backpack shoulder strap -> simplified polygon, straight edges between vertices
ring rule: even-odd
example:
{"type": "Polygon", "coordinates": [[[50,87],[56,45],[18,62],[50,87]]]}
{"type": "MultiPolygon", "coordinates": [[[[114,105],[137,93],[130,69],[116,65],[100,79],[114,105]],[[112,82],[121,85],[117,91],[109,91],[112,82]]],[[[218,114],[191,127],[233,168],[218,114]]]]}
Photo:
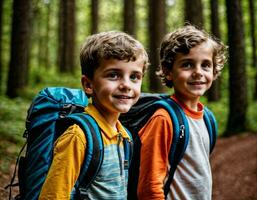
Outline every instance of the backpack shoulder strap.
{"type": "Polygon", "coordinates": [[[204,120],[209,134],[210,142],[210,155],[213,150],[215,145],[218,134],[218,127],[217,122],[214,115],[213,114],[207,107],[204,107],[204,120]]]}
{"type": "Polygon", "coordinates": [[[171,118],[173,126],[173,136],[172,143],[169,154],[169,162],[171,167],[170,168],[169,175],[166,183],[164,187],[164,193],[166,198],[170,189],[170,185],[173,179],[173,178],[176,168],[183,156],[189,141],[189,125],[183,110],[182,109],[173,99],[169,98],[164,99],[157,102],[159,104],[165,105],[161,107],[163,107],[167,110],[171,118]]]}
{"type": "MultiPolygon", "coordinates": [[[[133,142],[126,139],[123,140],[124,152],[124,169],[127,170],[128,170],[131,163],[133,152],[133,142]]],[[[130,136],[130,137],[132,141],[132,136],[130,132],[127,128],[124,127],[129,136],[130,136]]]]}
{"type": "Polygon", "coordinates": [[[99,171],[103,161],[103,155],[104,147],[100,129],[97,123],[94,118],[87,114],[83,113],[75,113],[69,115],[61,120],[61,122],[58,122],[59,130],[61,129],[60,126],[64,127],[68,127],[68,125],[76,124],[80,126],[84,133],[86,137],[87,143],[85,157],[79,176],[71,193],[71,199],[78,197],[83,197],[87,188],[94,179],[99,171]]]}

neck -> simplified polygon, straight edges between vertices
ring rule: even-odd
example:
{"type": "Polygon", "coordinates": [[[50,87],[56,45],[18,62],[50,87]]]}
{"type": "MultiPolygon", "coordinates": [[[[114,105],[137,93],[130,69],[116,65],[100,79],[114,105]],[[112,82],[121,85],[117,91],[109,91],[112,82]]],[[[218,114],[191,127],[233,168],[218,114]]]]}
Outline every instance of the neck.
{"type": "Polygon", "coordinates": [[[115,130],[117,131],[117,127],[116,127],[118,120],[120,114],[118,113],[111,113],[103,109],[99,106],[96,104],[93,105],[97,108],[97,109],[99,112],[110,126],[115,130]]]}
{"type": "Polygon", "coordinates": [[[183,96],[176,94],[175,95],[176,99],[180,102],[185,105],[190,109],[194,111],[199,111],[198,106],[198,102],[199,104],[200,97],[192,99],[187,98],[183,96]]]}

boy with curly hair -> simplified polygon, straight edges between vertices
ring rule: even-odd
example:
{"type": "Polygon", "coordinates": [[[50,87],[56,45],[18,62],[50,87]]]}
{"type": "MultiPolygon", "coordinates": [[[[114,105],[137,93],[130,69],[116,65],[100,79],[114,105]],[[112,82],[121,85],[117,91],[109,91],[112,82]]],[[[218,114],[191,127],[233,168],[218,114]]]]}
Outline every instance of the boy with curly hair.
{"type": "Polygon", "coordinates": [[[169,163],[169,154],[173,136],[172,129],[173,123],[167,111],[162,108],[158,109],[151,117],[139,133],[142,145],[141,147],[140,168],[137,193],[140,200],[167,199],[186,200],[190,199],[211,200],[212,192],[212,180],[211,167],[209,162],[210,142],[208,131],[203,119],[203,111],[204,105],[200,102],[200,98],[211,86],[213,81],[217,78],[221,71],[225,62],[225,55],[226,47],[223,43],[212,37],[204,31],[190,25],[186,25],[165,36],[161,44],[160,53],[161,69],[158,73],[167,87],[174,88],[174,93],[171,97],[183,110],[189,123],[189,142],[184,155],[177,167],[167,195],[164,194],[164,186],[167,180],[172,163],[169,163]]]}

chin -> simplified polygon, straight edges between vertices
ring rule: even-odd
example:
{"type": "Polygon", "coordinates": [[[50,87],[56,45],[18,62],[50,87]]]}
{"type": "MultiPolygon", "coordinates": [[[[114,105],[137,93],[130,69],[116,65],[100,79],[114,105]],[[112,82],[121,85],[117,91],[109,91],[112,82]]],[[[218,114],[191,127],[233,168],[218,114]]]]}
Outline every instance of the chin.
{"type": "Polygon", "coordinates": [[[123,109],[118,109],[120,113],[127,113],[128,112],[130,108],[121,108],[123,109]]]}
{"type": "Polygon", "coordinates": [[[128,109],[123,109],[123,110],[119,112],[121,113],[126,113],[130,110],[128,109]]]}
{"type": "Polygon", "coordinates": [[[205,94],[204,93],[207,91],[205,90],[194,90],[196,91],[191,91],[191,93],[197,96],[201,96],[205,94]]]}

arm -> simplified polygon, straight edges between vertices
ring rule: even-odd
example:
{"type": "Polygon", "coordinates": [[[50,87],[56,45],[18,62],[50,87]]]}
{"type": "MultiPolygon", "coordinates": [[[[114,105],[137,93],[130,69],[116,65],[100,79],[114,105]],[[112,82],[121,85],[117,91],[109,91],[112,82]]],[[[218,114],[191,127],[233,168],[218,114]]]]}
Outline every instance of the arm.
{"type": "Polygon", "coordinates": [[[140,168],[138,186],[138,198],[141,200],[157,199],[160,200],[165,199],[163,189],[164,185],[164,181],[166,177],[168,168],[168,157],[171,144],[172,140],[172,125],[170,117],[166,110],[162,109],[158,109],[148,122],[139,133],[141,140],[142,144],[141,149],[140,168]]]}
{"type": "Polygon", "coordinates": [[[54,155],[53,160],[46,179],[41,191],[39,199],[41,200],[50,199],[70,199],[70,194],[73,187],[78,177],[80,172],[80,168],[82,164],[84,159],[86,140],[83,132],[78,125],[73,125],[67,129],[63,135],[58,138],[55,144],[54,149],[54,155]]]}

